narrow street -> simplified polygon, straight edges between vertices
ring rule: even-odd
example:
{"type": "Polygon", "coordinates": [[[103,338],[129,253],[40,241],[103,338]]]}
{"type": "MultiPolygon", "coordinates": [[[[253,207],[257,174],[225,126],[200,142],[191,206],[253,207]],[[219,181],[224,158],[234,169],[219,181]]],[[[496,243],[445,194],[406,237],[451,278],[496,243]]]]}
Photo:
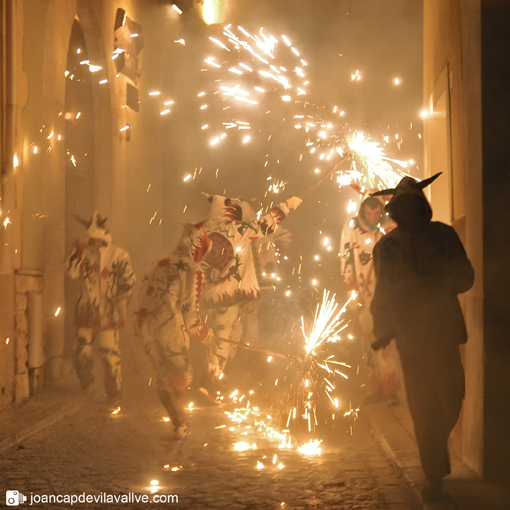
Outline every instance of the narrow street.
{"type": "MultiPolygon", "coordinates": [[[[163,420],[164,413],[153,387],[148,387],[149,373],[145,358],[137,359],[138,370],[125,370],[125,398],[121,412],[114,416],[104,407],[98,382],[89,394],[79,394],[76,384],[77,411],[23,441],[19,447],[3,452],[0,461],[0,485],[7,490],[18,490],[30,500],[30,493],[41,495],[56,494],[117,495],[133,493],[138,495],[155,493],[178,496],[178,502],[169,505],[185,509],[328,509],[361,510],[421,508],[399,470],[390,463],[371,434],[367,418],[361,415],[352,437],[344,432],[333,433],[322,444],[321,456],[309,456],[292,449],[279,449],[279,440],[264,437],[250,420],[237,424],[224,413],[234,411],[233,403],[191,410],[190,436],[175,441],[171,424],[163,420]],[[234,451],[234,443],[246,442],[251,448],[245,451],[234,451]],[[151,490],[151,483],[154,479],[159,484],[151,490]]],[[[162,506],[152,503],[112,504],[111,508],[157,508],[162,506]]],[[[97,503],[76,504],[72,507],[105,508],[111,505],[97,503]]],[[[125,366],[134,362],[134,356],[125,351],[125,366]]],[[[70,508],[70,504],[40,505],[45,507],[70,508]]]]}
{"type": "Polygon", "coordinates": [[[510,299],[508,195],[510,187],[510,49],[510,0],[0,0],[0,503],[2,507],[150,509],[483,510],[510,510],[510,299]],[[183,408],[172,401],[186,391],[183,408]],[[168,412],[182,437],[177,440],[168,412]]]}

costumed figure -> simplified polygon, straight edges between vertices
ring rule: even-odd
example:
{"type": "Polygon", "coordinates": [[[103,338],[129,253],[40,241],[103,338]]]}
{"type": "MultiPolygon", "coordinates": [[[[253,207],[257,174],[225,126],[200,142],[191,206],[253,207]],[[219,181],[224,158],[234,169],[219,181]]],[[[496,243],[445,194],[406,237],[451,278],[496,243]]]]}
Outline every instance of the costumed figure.
{"type": "Polygon", "coordinates": [[[200,320],[199,309],[204,274],[201,263],[211,247],[211,241],[200,224],[186,224],[178,244],[171,255],[161,258],[150,267],[141,284],[135,308],[135,331],[143,342],[156,370],[158,394],[163,405],[166,409],[174,427],[176,437],[181,438],[188,434],[188,417],[181,398],[193,379],[189,351],[191,338],[204,344],[212,343],[214,339],[213,331],[200,320]]]}
{"type": "Polygon", "coordinates": [[[399,372],[397,354],[393,343],[375,353],[371,348],[371,343],[376,339],[373,335],[373,322],[370,310],[370,305],[375,291],[375,278],[372,254],[373,248],[386,232],[392,229],[395,225],[385,214],[383,200],[379,197],[372,197],[367,190],[362,196],[357,216],[353,217],[344,225],[341,236],[340,251],[342,276],[349,292],[356,292],[354,315],[360,339],[362,354],[368,368],[368,386],[370,394],[364,402],[371,402],[387,399],[394,403],[398,402],[399,378],[399,372]]]}
{"type": "Polygon", "coordinates": [[[378,242],[374,250],[374,259],[377,282],[371,309],[374,319],[375,349],[386,346],[394,337],[401,358],[408,402],[415,429],[422,467],[428,483],[422,493],[424,501],[436,501],[442,499],[442,478],[450,472],[447,441],[460,413],[464,392],[464,373],[458,346],[467,341],[466,327],[457,295],[470,289],[474,281],[474,270],[454,229],[444,223],[432,221],[432,210],[422,190],[437,178],[439,174],[420,182],[409,177],[403,178],[395,189],[378,192],[379,195],[388,194],[394,195],[385,208],[398,226],[378,242]]]}
{"type": "MultiPolygon", "coordinates": [[[[212,249],[205,258],[205,262],[208,266],[204,283],[203,306],[208,309],[208,315],[212,320],[212,326],[218,337],[239,342],[242,332],[239,317],[239,306],[244,303],[258,299],[260,292],[253,261],[251,243],[262,237],[272,234],[291,209],[296,209],[302,201],[297,197],[293,197],[280,204],[258,219],[247,221],[243,216],[243,200],[207,195],[211,205],[209,219],[204,223],[204,228],[212,242],[212,249]]],[[[235,353],[232,344],[224,342],[215,345],[209,350],[207,362],[207,376],[202,379],[202,387],[210,386],[210,381],[215,381],[221,377],[227,362],[235,353]]]]}
{"type": "Polygon", "coordinates": [[[67,261],[67,274],[73,279],[81,279],[81,288],[76,308],[75,318],[77,329],[74,363],[83,391],[93,383],[92,367],[93,363],[93,341],[96,340],[104,368],[104,382],[108,404],[113,407],[119,407],[122,387],[122,380],[119,335],[119,329],[124,326],[127,305],[131,297],[136,280],[130,261],[129,255],[124,249],[113,244],[111,236],[104,226],[106,219],[102,219],[96,210],[89,222],[79,220],[87,226],[87,231],[73,243],[73,250],[67,261]]]}

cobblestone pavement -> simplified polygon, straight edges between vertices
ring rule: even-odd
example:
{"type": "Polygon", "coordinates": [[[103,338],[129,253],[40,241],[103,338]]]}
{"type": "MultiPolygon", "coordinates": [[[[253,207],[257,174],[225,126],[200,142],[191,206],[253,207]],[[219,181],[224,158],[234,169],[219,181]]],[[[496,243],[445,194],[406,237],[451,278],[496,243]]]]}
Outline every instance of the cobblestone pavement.
{"type": "MultiPolygon", "coordinates": [[[[80,410],[28,438],[18,447],[5,451],[0,459],[0,483],[2,504],[5,490],[18,490],[30,499],[31,493],[41,495],[55,494],[126,495],[130,493],[177,495],[179,501],[169,505],[149,503],[106,504],[102,503],[75,504],[73,508],[160,508],[169,506],[184,509],[343,509],[347,510],[412,509],[421,508],[401,474],[387,459],[370,433],[368,424],[361,418],[356,425],[353,437],[343,431],[329,433],[329,438],[323,442],[321,457],[305,455],[297,451],[277,448],[279,441],[263,437],[250,422],[235,424],[226,415],[229,405],[192,409],[191,414],[191,435],[180,441],[174,439],[172,426],[163,420],[163,412],[153,388],[141,382],[142,376],[127,385],[125,400],[120,414],[113,415],[103,406],[100,391],[80,397],[80,410]],[[234,452],[233,444],[243,441],[258,448],[234,452]],[[158,487],[151,490],[152,480],[158,480],[158,487]]],[[[47,508],[72,508],[69,504],[39,504],[47,508]]]]}

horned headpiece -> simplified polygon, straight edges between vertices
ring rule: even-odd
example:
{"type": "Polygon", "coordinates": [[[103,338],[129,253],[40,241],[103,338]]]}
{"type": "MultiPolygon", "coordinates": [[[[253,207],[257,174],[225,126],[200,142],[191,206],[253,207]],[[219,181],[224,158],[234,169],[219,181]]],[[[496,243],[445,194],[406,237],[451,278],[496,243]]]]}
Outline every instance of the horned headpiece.
{"type": "Polygon", "coordinates": [[[85,220],[77,215],[74,216],[77,221],[86,227],[88,235],[92,238],[104,239],[106,235],[110,236],[109,235],[106,229],[105,225],[107,218],[102,218],[97,209],[93,214],[90,220],[85,220]]]}
{"type": "Polygon", "coordinates": [[[417,181],[411,177],[405,176],[399,183],[396,188],[381,190],[371,194],[371,196],[396,195],[394,194],[406,193],[421,192],[424,188],[428,186],[433,182],[440,176],[442,172],[440,172],[422,181],[417,181]]]}
{"type": "Polygon", "coordinates": [[[403,230],[410,231],[415,231],[425,227],[430,221],[432,217],[432,210],[423,192],[423,190],[442,174],[438,173],[422,181],[417,181],[411,177],[407,176],[402,179],[395,188],[382,190],[372,194],[372,196],[391,195],[393,196],[385,208],[390,216],[403,230]]]}

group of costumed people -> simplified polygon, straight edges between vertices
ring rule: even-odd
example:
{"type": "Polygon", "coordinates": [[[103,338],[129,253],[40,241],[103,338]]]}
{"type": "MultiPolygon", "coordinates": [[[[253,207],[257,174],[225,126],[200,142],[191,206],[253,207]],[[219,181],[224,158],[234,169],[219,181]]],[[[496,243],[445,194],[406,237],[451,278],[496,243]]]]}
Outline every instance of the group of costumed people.
{"type": "MultiPolygon", "coordinates": [[[[249,201],[207,195],[211,204],[209,218],[201,223],[185,225],[174,251],[155,262],[144,277],[137,295],[134,314],[135,332],[142,340],[156,370],[158,395],[174,426],[177,438],[185,436],[188,430],[188,419],[182,398],[192,379],[190,356],[190,338],[208,347],[201,390],[212,401],[216,400],[210,388],[222,375],[228,360],[232,358],[241,335],[241,317],[244,303],[259,299],[260,291],[250,244],[273,235],[290,210],[299,207],[301,199],[293,196],[257,219],[249,201]],[[209,316],[208,326],[200,319],[200,305],[209,316]]],[[[76,310],[77,337],[74,362],[83,390],[92,384],[92,341],[96,339],[104,366],[107,401],[112,406],[119,406],[122,383],[118,330],[124,325],[126,305],[133,292],[136,280],[126,251],[113,245],[102,219],[96,211],[88,224],[86,233],[76,241],[67,262],[69,276],[81,279],[82,287],[76,310]]]]}
{"type": "Polygon", "coordinates": [[[258,219],[251,219],[249,204],[243,201],[214,195],[208,197],[211,203],[209,219],[204,222],[186,225],[174,251],[171,255],[160,259],[150,268],[142,282],[135,308],[135,328],[151,356],[157,373],[157,385],[160,398],[175,428],[177,437],[182,437],[188,433],[188,419],[182,398],[192,379],[192,368],[190,362],[190,337],[208,346],[207,355],[207,364],[201,388],[212,401],[216,397],[209,392],[210,383],[220,378],[240,336],[240,317],[242,303],[259,298],[260,292],[249,245],[262,237],[272,234],[288,214],[290,209],[296,209],[302,201],[296,196],[280,204],[258,219]],[[201,321],[200,312],[201,305],[207,310],[210,326],[201,321]]]}
{"type": "MultiPolygon", "coordinates": [[[[207,365],[202,383],[204,391],[210,399],[215,399],[207,388],[222,375],[226,364],[235,352],[235,344],[239,339],[243,303],[259,298],[260,291],[255,271],[250,245],[260,239],[274,234],[281,221],[302,202],[296,196],[280,204],[258,219],[250,206],[249,202],[217,196],[208,196],[211,206],[209,219],[197,224],[186,224],[173,252],[155,262],[144,277],[137,295],[134,314],[135,331],[142,340],[155,368],[159,396],[175,428],[176,438],[187,435],[188,421],[182,398],[192,379],[192,370],[189,353],[190,338],[208,346],[207,365]],[[210,326],[206,325],[200,318],[200,304],[207,310],[210,326]]],[[[81,277],[83,288],[78,302],[76,318],[78,329],[75,358],[75,363],[83,390],[92,383],[92,338],[95,334],[105,369],[105,380],[116,379],[115,391],[110,389],[111,384],[105,384],[108,402],[118,406],[121,386],[120,353],[118,346],[118,331],[125,319],[118,310],[132,294],[135,281],[127,252],[110,244],[112,239],[104,227],[104,221],[95,213],[84,236],[75,242],[74,250],[68,259],[68,274],[74,278],[81,277]],[[104,337],[116,340],[106,344],[104,337]],[[129,282],[125,281],[128,273],[130,277],[129,282]]]]}
{"type": "MultiPolygon", "coordinates": [[[[435,501],[443,497],[442,478],[450,472],[447,440],[459,416],[464,394],[464,374],[458,347],[467,340],[466,328],[457,295],[467,291],[473,284],[474,272],[455,230],[444,223],[431,221],[432,211],[422,190],[440,174],[420,182],[405,176],[396,188],[369,193],[363,197],[358,214],[347,223],[342,232],[340,251],[343,276],[349,291],[356,292],[355,314],[362,350],[368,366],[370,397],[395,397],[399,388],[398,364],[393,339],[401,361],[404,384],[418,444],[422,465],[428,484],[423,493],[424,500],[435,501]],[[392,197],[386,205],[380,197],[392,197]]],[[[256,219],[249,202],[217,196],[207,196],[212,205],[209,218],[201,223],[185,225],[174,251],[153,264],[142,281],[134,311],[135,329],[151,357],[156,371],[159,396],[174,426],[176,437],[185,437],[189,421],[181,398],[191,382],[190,338],[207,346],[207,365],[204,386],[220,377],[239,340],[243,303],[258,299],[260,291],[250,249],[252,243],[264,243],[267,236],[275,235],[282,220],[302,202],[295,196],[256,219]],[[200,304],[206,309],[210,319],[206,325],[200,316],[200,304]]],[[[126,305],[132,295],[136,280],[126,251],[113,244],[97,211],[88,225],[86,233],[76,241],[68,262],[68,274],[83,281],[75,315],[78,329],[74,362],[83,389],[92,383],[92,342],[96,338],[105,369],[105,385],[108,402],[118,405],[122,386],[118,330],[124,323],[126,305]]]]}

